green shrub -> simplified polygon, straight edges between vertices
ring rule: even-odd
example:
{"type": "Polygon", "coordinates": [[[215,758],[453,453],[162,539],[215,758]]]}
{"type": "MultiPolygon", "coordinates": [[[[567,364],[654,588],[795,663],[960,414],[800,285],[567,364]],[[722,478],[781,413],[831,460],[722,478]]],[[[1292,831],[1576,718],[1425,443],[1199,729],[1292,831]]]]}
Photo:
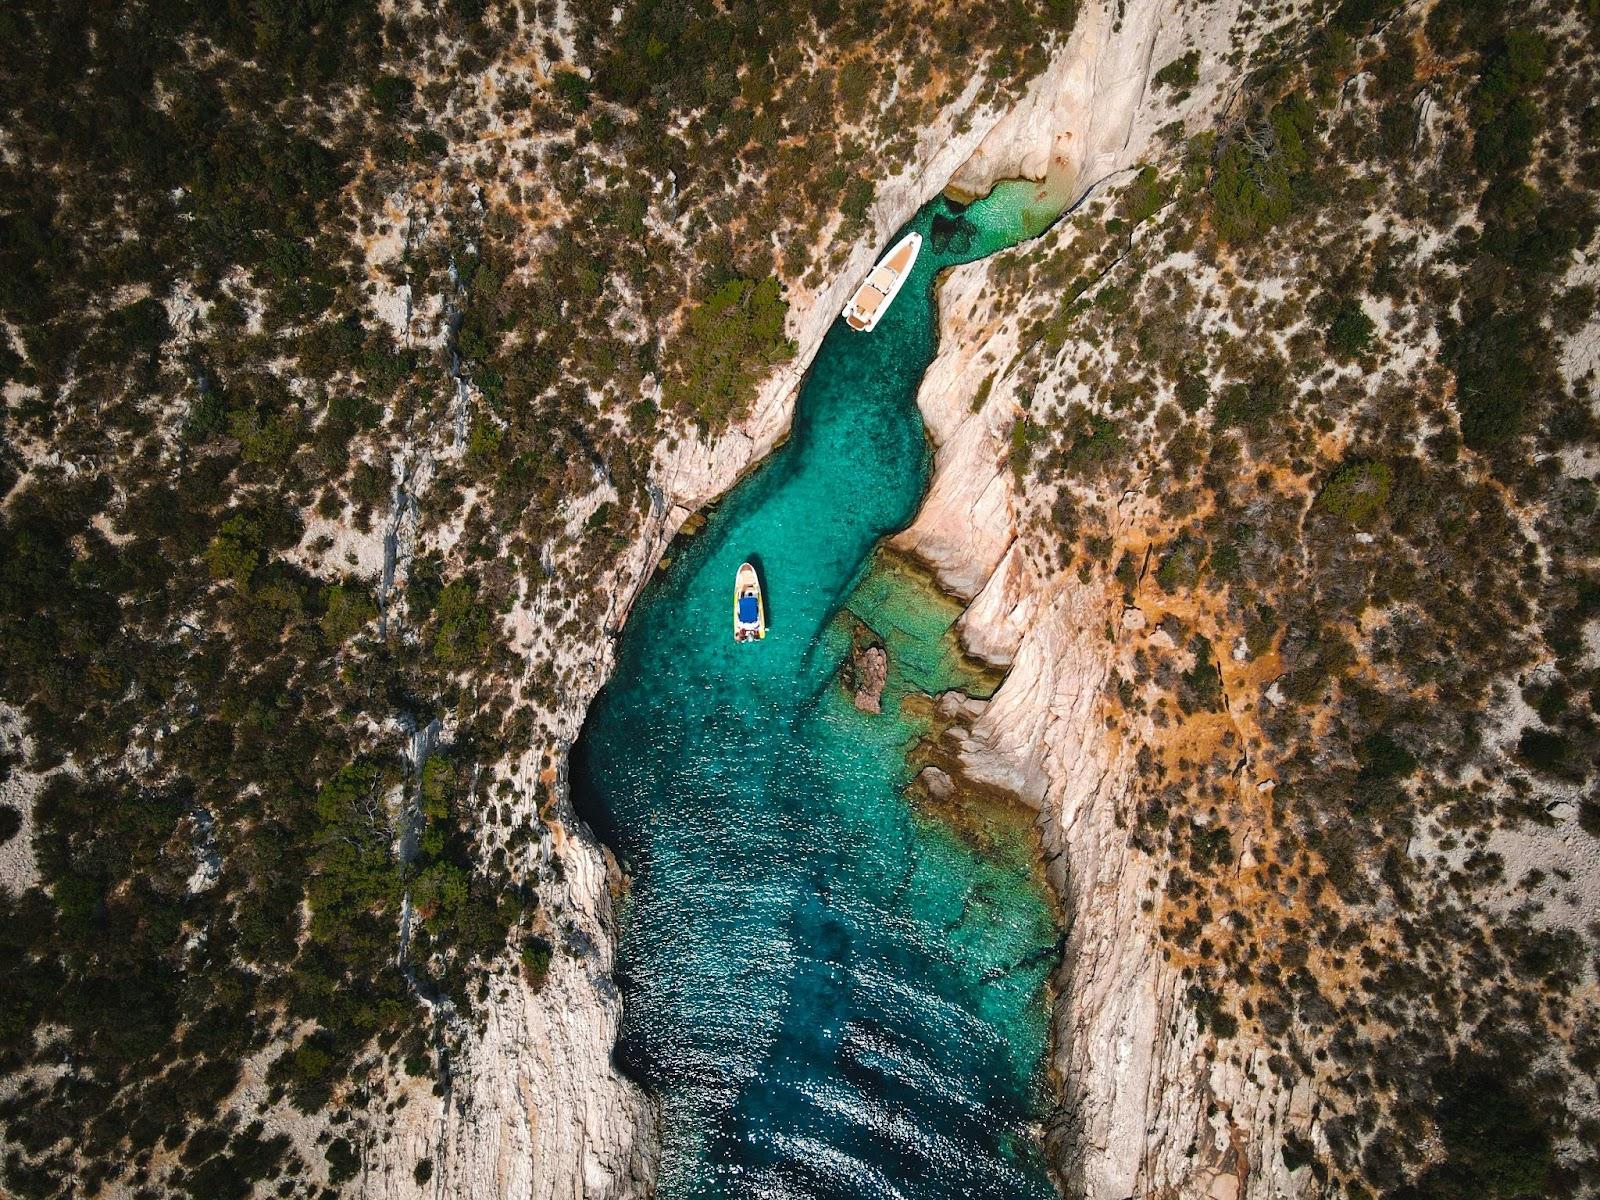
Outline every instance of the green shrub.
{"type": "Polygon", "coordinates": [[[590,83],[578,72],[568,68],[557,68],[552,76],[552,88],[556,96],[567,109],[574,113],[581,113],[589,107],[590,83]]]}
{"type": "Polygon", "coordinates": [[[437,603],[438,627],[432,644],[435,661],[448,670],[459,669],[481,660],[491,644],[492,632],[491,614],[478,601],[475,587],[470,581],[462,579],[451,582],[440,592],[437,603]]]}
{"type": "Polygon", "coordinates": [[[1370,349],[1376,327],[1358,300],[1348,299],[1338,307],[1327,329],[1326,340],[1329,349],[1341,357],[1353,357],[1370,349]]]}
{"type": "Polygon", "coordinates": [[[1214,410],[1214,423],[1223,428],[1242,428],[1254,436],[1268,432],[1273,420],[1287,405],[1287,396],[1284,381],[1275,373],[1267,372],[1247,382],[1236,382],[1226,387],[1218,398],[1214,410]]]}
{"type": "Polygon", "coordinates": [[[1520,30],[1510,30],[1489,57],[1473,97],[1474,159],[1482,172],[1493,175],[1524,166],[1531,160],[1533,147],[1542,126],[1542,115],[1531,93],[1548,67],[1548,45],[1542,35],[1520,30]]]}
{"type": "Polygon", "coordinates": [[[1305,202],[1309,190],[1311,169],[1318,148],[1315,136],[1316,113],[1305,95],[1296,93],[1279,102],[1263,121],[1223,145],[1215,161],[1210,191],[1217,234],[1225,241],[1244,240],[1282,223],[1305,202]]]}
{"type": "Polygon", "coordinates": [[[840,209],[847,220],[858,223],[864,221],[876,196],[876,183],[871,177],[857,176],[845,188],[841,196],[840,209]]]}
{"type": "Polygon", "coordinates": [[[1120,461],[1126,450],[1127,438],[1121,424],[1113,418],[1092,412],[1081,406],[1074,406],[1067,416],[1064,432],[1065,445],[1064,464],[1073,477],[1095,477],[1103,474],[1106,468],[1120,461]]]}
{"type": "Polygon", "coordinates": [[[1192,588],[1198,582],[1205,559],[1205,545],[1185,534],[1178,538],[1164,556],[1156,573],[1156,580],[1165,592],[1174,593],[1192,588]]]}
{"type": "Polygon", "coordinates": [[[325,1156],[329,1165],[328,1176],[330,1184],[336,1186],[356,1177],[360,1170],[361,1164],[360,1156],[347,1138],[339,1137],[330,1142],[325,1151],[325,1156]]]}
{"type": "Polygon", "coordinates": [[[783,335],[787,308],[778,280],[770,276],[762,280],[734,279],[723,284],[691,312],[674,345],[664,390],[666,401],[683,411],[692,412],[706,430],[717,431],[745,411],[766,371],[792,358],[798,347],[783,335]]]}
{"type": "Polygon", "coordinates": [[[1408,776],[1415,772],[1419,764],[1418,759],[1405,747],[1382,731],[1370,735],[1362,742],[1358,756],[1360,763],[1360,777],[1365,780],[1385,781],[1408,776]]]}
{"type": "Polygon", "coordinates": [[[1280,1151],[1285,1169],[1291,1173],[1311,1164],[1316,1160],[1311,1144],[1291,1133],[1286,1133],[1280,1151]]]}
{"type": "Polygon", "coordinates": [[[358,584],[348,583],[329,587],[324,594],[326,609],[320,621],[320,628],[330,644],[341,645],[362,628],[378,617],[377,606],[366,589],[358,584]]]}
{"type": "Polygon", "coordinates": [[[1193,87],[1199,80],[1198,68],[1200,57],[1199,50],[1192,50],[1184,55],[1168,63],[1153,75],[1153,82],[1158,86],[1180,91],[1193,87]]]}
{"type": "Polygon", "coordinates": [[[369,88],[379,112],[391,116],[410,106],[414,98],[415,88],[410,80],[402,76],[391,74],[384,74],[377,77],[369,88]]]}
{"type": "Polygon", "coordinates": [[[1197,985],[1190,985],[1187,996],[1196,1014],[1198,1026],[1201,1032],[1212,1031],[1220,1038],[1231,1038],[1236,1034],[1238,1022],[1236,1018],[1222,1006],[1222,998],[1216,991],[1197,985]]]}
{"type": "Polygon", "coordinates": [[[1312,506],[1317,510],[1338,517],[1359,528],[1370,528],[1385,511],[1392,490],[1393,472],[1388,463],[1363,460],[1345,462],[1335,469],[1315,498],[1312,506]]]}
{"type": "Polygon", "coordinates": [[[1441,1200],[1460,1195],[1496,1200],[1544,1194],[1555,1160],[1549,1127],[1533,1101],[1516,1086],[1507,1069],[1480,1059],[1464,1059],[1454,1064],[1435,1081],[1441,1095],[1434,1112],[1446,1160],[1426,1173],[1415,1192],[1420,1199],[1441,1200]]]}
{"type": "Polygon", "coordinates": [[[1397,0],[1342,0],[1335,12],[1333,22],[1338,30],[1352,36],[1362,34],[1379,19],[1386,17],[1397,7],[1397,0]]]}
{"type": "Polygon", "coordinates": [[[1466,322],[1447,340],[1446,351],[1457,381],[1455,401],[1460,417],[1462,438],[1468,447],[1479,452],[1496,452],[1504,449],[1525,431],[1541,377],[1532,360],[1533,349],[1543,344],[1544,336],[1539,321],[1523,310],[1483,301],[1472,309],[1466,322]]]}
{"type": "Polygon", "coordinates": [[[1562,778],[1581,778],[1582,772],[1576,768],[1574,747],[1566,737],[1556,731],[1530,726],[1523,729],[1518,741],[1516,754],[1519,760],[1539,772],[1562,778]]]}
{"type": "Polygon", "coordinates": [[[1179,404],[1187,413],[1194,414],[1203,409],[1210,398],[1210,389],[1208,381],[1203,373],[1186,369],[1179,376],[1176,387],[1176,397],[1179,404]]]}
{"type": "Polygon", "coordinates": [[[261,532],[256,522],[241,514],[227,519],[215,537],[211,539],[204,555],[212,576],[220,581],[230,581],[241,587],[246,586],[263,557],[261,532]]]}
{"type": "Polygon", "coordinates": [[[1130,227],[1136,227],[1154,215],[1172,198],[1172,186],[1159,176],[1155,167],[1148,165],[1141,169],[1136,177],[1123,191],[1119,199],[1118,212],[1121,219],[1130,227]]]}
{"type": "Polygon", "coordinates": [[[538,992],[542,988],[548,976],[553,957],[553,949],[549,943],[542,938],[530,937],[524,945],[520,956],[529,985],[533,991],[538,992]]]}
{"type": "Polygon", "coordinates": [[[1014,476],[1020,484],[1026,479],[1035,448],[1048,438],[1048,429],[1026,416],[1019,416],[1012,424],[1009,440],[1010,444],[1009,460],[1014,476]]]}
{"type": "Polygon", "coordinates": [[[1196,636],[1189,644],[1194,657],[1194,665],[1181,676],[1183,690],[1180,694],[1180,703],[1186,712],[1198,710],[1213,711],[1222,708],[1225,700],[1220,669],[1215,660],[1210,642],[1203,637],[1196,636]]]}
{"type": "Polygon", "coordinates": [[[318,831],[312,856],[315,870],[308,887],[312,936],[348,953],[388,946],[390,921],[381,915],[394,907],[398,899],[399,878],[391,850],[392,832],[383,795],[391,780],[372,762],[359,762],[344,767],[316,793],[315,803],[318,831]]]}

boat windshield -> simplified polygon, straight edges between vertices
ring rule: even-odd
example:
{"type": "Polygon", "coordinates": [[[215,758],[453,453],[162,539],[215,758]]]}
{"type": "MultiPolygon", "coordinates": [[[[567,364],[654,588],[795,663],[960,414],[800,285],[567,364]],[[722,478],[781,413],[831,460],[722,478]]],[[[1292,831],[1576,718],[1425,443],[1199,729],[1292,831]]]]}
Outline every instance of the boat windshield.
{"type": "Polygon", "coordinates": [[[865,286],[858,293],[854,301],[855,309],[864,315],[869,315],[876,310],[885,298],[885,293],[871,286],[865,286]]]}

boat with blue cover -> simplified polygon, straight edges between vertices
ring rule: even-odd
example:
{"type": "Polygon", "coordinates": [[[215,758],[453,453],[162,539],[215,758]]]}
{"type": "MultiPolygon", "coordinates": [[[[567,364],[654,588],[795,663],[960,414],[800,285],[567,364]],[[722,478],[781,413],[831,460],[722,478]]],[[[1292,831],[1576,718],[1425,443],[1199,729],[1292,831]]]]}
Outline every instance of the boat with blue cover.
{"type": "Polygon", "coordinates": [[[748,642],[762,639],[767,635],[763,600],[759,578],[753,565],[748,561],[741,564],[736,574],[734,594],[734,638],[736,642],[748,642]]]}

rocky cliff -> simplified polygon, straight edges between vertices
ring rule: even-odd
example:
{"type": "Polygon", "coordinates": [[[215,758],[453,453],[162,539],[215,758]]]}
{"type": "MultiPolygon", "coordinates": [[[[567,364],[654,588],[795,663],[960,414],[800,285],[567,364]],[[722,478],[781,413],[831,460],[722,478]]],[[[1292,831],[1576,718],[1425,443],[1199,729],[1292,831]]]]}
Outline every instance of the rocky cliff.
{"type": "MultiPolygon", "coordinates": [[[[1049,1136],[1052,1154],[1070,1192],[1102,1200],[1154,1194],[1217,1197],[1294,1195],[1311,1177],[1290,1178],[1277,1151],[1287,1129],[1305,1133],[1312,1113],[1309,1089],[1283,1090],[1258,1061],[1240,1065],[1210,1058],[1179,968],[1165,956],[1149,900],[1158,877],[1149,860],[1132,852],[1127,832],[1134,747],[1108,733],[1106,691],[1119,650],[1106,633],[1122,616],[1101,582],[1050,569],[1035,539],[1018,535],[1019,500],[1005,445],[1025,381],[994,366],[1014,359],[1018,323],[999,308],[987,263],[955,271],[941,295],[941,350],[918,397],[939,452],[929,502],[896,544],[931,564],[951,591],[971,600],[959,627],[969,649],[1009,670],[998,692],[967,725],[950,730],[968,778],[1012,791],[1039,809],[1052,878],[1071,922],[1056,1002],[1053,1057],[1066,1094],[1049,1136]],[[998,376],[976,412],[972,402],[993,370],[998,376]]],[[[1125,518],[1131,526],[1148,515],[1129,497],[1125,518]]]]}
{"type": "MultiPolygon", "coordinates": [[[[1241,1063],[1211,1057],[1185,994],[1187,983],[1164,954],[1148,898],[1157,881],[1147,859],[1131,853],[1127,831],[1132,748],[1109,734],[1104,696],[1118,648],[1106,635],[1122,615],[1101,581],[1054,569],[1038,537],[1019,536],[1018,480],[1009,460],[1008,438],[1032,392],[1071,384],[1017,370],[1025,323],[995,280],[995,259],[953,270],[940,295],[939,351],[917,397],[936,449],[935,471],[924,507],[895,545],[928,563],[951,592],[970,602],[959,628],[969,650],[1009,670],[1003,685],[968,727],[952,730],[968,777],[1013,791],[1039,810],[1053,878],[1071,922],[1056,1004],[1054,1062],[1066,1094],[1050,1135],[1052,1154],[1069,1191],[1099,1200],[1148,1195],[1204,1196],[1220,1199],[1296,1195],[1311,1176],[1291,1176],[1277,1152],[1286,1132],[1305,1134],[1313,1111],[1309,1088],[1278,1087],[1259,1050],[1241,1063]]],[[[1098,184],[1164,151],[1157,132],[1176,120],[1203,129],[1226,104],[1239,78],[1225,56],[1253,40],[1235,28],[1242,5],[1213,6],[1200,13],[1169,0],[1087,5],[1067,47],[1028,99],[994,128],[953,180],[962,192],[981,192],[995,179],[1016,175],[1059,178],[1064,195],[1079,201],[1098,184]],[[1198,50],[1198,82],[1177,100],[1151,82],[1162,65],[1198,50]]],[[[1130,494],[1115,506],[1128,527],[1150,516],[1148,503],[1130,494]]],[[[1076,236],[1069,222],[1046,235],[1046,247],[1076,236]]],[[[1071,358],[1056,363],[1057,376],[1071,376],[1071,358]]]]}
{"type": "MultiPolygon", "coordinates": [[[[510,780],[519,815],[544,807],[548,836],[540,845],[546,860],[557,852],[564,866],[563,895],[553,906],[576,954],[556,957],[557,968],[542,988],[533,992],[512,960],[503,964],[484,1023],[460,1030],[449,1087],[441,1096],[396,1077],[387,1086],[409,1102],[392,1117],[366,1173],[368,1194],[386,1197],[438,1196],[618,1198],[648,1195],[653,1183],[657,1141],[652,1103],[609,1061],[620,1018],[620,995],[611,976],[616,934],[610,889],[621,885],[607,854],[570,810],[563,772],[526,762],[510,780]],[[418,1182],[412,1168],[421,1159],[433,1164],[429,1178],[418,1182]]],[[[652,469],[652,515],[644,530],[620,556],[605,626],[611,638],[590,653],[573,650],[574,681],[549,719],[567,746],[577,734],[590,702],[613,668],[612,647],[629,608],[684,519],[726,491],[787,434],[797,393],[811,359],[855,283],[882,251],[889,236],[935,194],[1007,114],[977,103],[981,80],[975,77],[933,123],[919,131],[915,156],[896,177],[879,183],[870,218],[878,236],[855,245],[845,266],[815,290],[797,283],[790,292],[790,327],[800,352],[763,386],[747,417],[713,443],[690,439],[657,449],[652,469]]]]}
{"type": "MultiPolygon", "coordinates": [[[[1014,792],[1038,810],[1052,876],[1071,923],[1057,986],[1053,1062],[1064,1092],[1047,1137],[1069,1194],[1109,1200],[1132,1196],[1283,1197],[1327,1191],[1331,1161],[1395,1181],[1403,1177],[1379,1142],[1363,1144],[1334,1094],[1339,1067],[1311,1030],[1329,1004],[1313,980],[1302,1011],[1306,1044],[1274,1040],[1288,1024],[1264,1003],[1237,1022],[1198,981],[1204,956],[1171,930],[1174,862],[1148,850],[1152,779],[1210,770],[1217,793],[1248,801],[1225,870],[1246,896],[1277,833],[1268,727],[1277,717],[1281,641],[1256,644],[1236,613],[1221,618],[1151,582],[1155,547],[1197,509],[1165,506],[1160,463],[1183,447],[1159,447],[1153,431],[1165,383],[1140,382],[1138,472],[1095,495],[1098,552],[1073,558],[1052,535],[1054,493],[1035,482],[1020,451],[1042,398],[1063,409],[1136,364],[1081,337],[1050,340],[1053,313],[1017,304],[1014,254],[952,270],[940,290],[940,349],[917,397],[936,451],[926,503],[894,546],[923,560],[967,607],[959,628],[968,649],[1008,673],[990,702],[962,706],[951,749],[968,779],[1014,792]],[[1188,706],[1143,707],[1135,696],[1159,654],[1176,664],[1155,670],[1160,690],[1214,688],[1200,767],[1174,749],[1188,706]]],[[[1281,62],[1293,36],[1264,29],[1243,0],[1193,8],[1168,0],[1086,3],[1073,33],[1020,102],[1004,113],[972,111],[973,87],[920,136],[915,161],[878,191],[872,214],[877,234],[819,289],[795,291],[791,315],[800,355],[766,385],[747,420],[711,446],[690,439],[656,453],[652,522],[622,557],[614,628],[686,515],[722,493],[786,433],[799,380],[851,284],[898,225],[947,181],[957,195],[981,194],[999,177],[1044,179],[1062,200],[1087,201],[1084,221],[1059,224],[1030,253],[1071,263],[1056,283],[1093,260],[1084,303],[1145,236],[1136,227],[1173,198],[1148,184],[1131,231],[1121,229],[1126,207],[1102,186],[1128,184],[1136,167],[1182,160],[1187,137],[1242,127],[1244,79],[1266,60],[1281,62]]],[[[566,811],[559,769],[537,780],[529,763],[517,786],[525,804],[551,794],[567,873],[565,911],[596,949],[532,994],[509,969],[486,1025],[468,1035],[444,1106],[420,1104],[398,1164],[433,1154],[452,1195],[627,1196],[646,1192],[654,1151],[648,1106],[607,1062],[618,1002],[609,980],[611,918],[603,856],[566,811]]],[[[1186,247],[1165,253],[1169,276],[1202,278],[1225,358],[1260,330],[1294,330],[1306,317],[1271,270],[1239,246],[1201,272],[1186,247]],[[1249,269],[1261,278],[1252,299],[1240,299],[1229,285],[1249,269]]],[[[1278,892],[1277,863],[1267,863],[1266,908],[1286,892],[1295,915],[1274,929],[1271,953],[1304,964],[1305,927],[1328,916],[1326,877],[1278,892]]],[[[1285,501],[1303,521],[1316,472],[1298,459],[1269,466],[1263,451],[1258,484],[1288,477],[1285,501]]],[[[607,647],[586,664],[558,722],[569,738],[611,666],[607,647]]],[[[1264,162],[1294,133],[1293,115],[1248,129],[1239,142],[1264,162]]],[[[1327,418],[1302,442],[1335,463],[1355,429],[1327,418]]],[[[1440,119],[1426,89],[1398,107],[1421,143],[1440,119]]],[[[1453,854],[1451,870],[1465,870],[1468,853],[1435,831],[1407,852],[1453,854]]],[[[1316,966],[1329,993],[1344,1000],[1344,960],[1333,952],[1316,966]]],[[[1594,327],[1578,320],[1567,364],[1583,374],[1594,327]]],[[[1217,806],[1186,815],[1187,839],[1217,831],[1217,806]]],[[[1344,96],[1359,101],[1371,79],[1350,53],[1344,96]]],[[[416,1194],[398,1167],[383,1174],[385,1195],[416,1194]]],[[[1181,579],[1184,556],[1171,549],[1159,570],[1181,579]]],[[[1417,1163],[1438,1152],[1433,1144],[1408,1152],[1417,1163]]],[[[1220,367],[1208,381],[1218,391],[1229,379],[1220,367]]]]}
{"type": "Polygon", "coordinates": [[[1592,560],[1568,556],[1577,518],[1561,497],[1593,488],[1586,452],[1537,458],[1594,420],[1593,301],[1595,155],[1569,161],[1563,148],[1600,93],[1582,31],[1537,5],[1516,29],[1460,23],[1460,5],[1340,6],[1323,28],[1291,21],[1266,35],[1243,6],[1188,17],[1169,4],[1086,8],[1075,48],[956,177],[963,191],[980,191],[992,174],[1057,172],[1091,202],[1031,248],[952,271],[941,294],[940,351],[918,395],[937,452],[928,501],[896,546],[926,561],[968,606],[960,627],[969,649],[1009,671],[998,693],[949,732],[963,773],[1034,804],[1071,922],[1057,999],[1054,1058],[1065,1096],[1048,1135],[1070,1195],[1262,1197],[1393,1191],[1556,1194],[1594,1169],[1596,981],[1583,933],[1600,818],[1571,792],[1594,745],[1564,699],[1593,666],[1574,638],[1572,594],[1592,560]],[[1547,131],[1502,154],[1489,96],[1516,53],[1525,53],[1523,113],[1550,104],[1547,131]],[[1519,221],[1494,199],[1509,189],[1534,203],[1551,255],[1501,241],[1519,221]],[[1488,313],[1531,313],[1513,342],[1483,341],[1488,313]],[[1537,92],[1564,39],[1578,74],[1537,92]],[[1515,581],[1496,562],[1551,560],[1515,581]],[[1473,1124],[1459,1114],[1482,1102],[1498,1115],[1473,1124]]]}
{"type": "MultiPolygon", "coordinates": [[[[1041,568],[1017,536],[1015,483],[1004,453],[1020,382],[1002,373],[1018,348],[1019,328],[989,285],[990,265],[982,263],[952,271],[941,292],[940,350],[918,397],[937,451],[933,485],[915,524],[895,542],[931,564],[948,590],[972,603],[961,629],[969,649],[1011,670],[1003,687],[963,736],[962,759],[973,778],[1012,789],[1043,810],[1053,877],[1075,918],[1058,1007],[1056,1064],[1068,1088],[1068,1110],[1051,1137],[1068,1183],[1094,1197],[1121,1197],[1163,1187],[1194,1195],[1283,1194],[1282,1172],[1263,1160],[1295,1097],[1259,1093],[1238,1070],[1218,1066],[1217,1078],[1196,1069],[1200,1041],[1177,974],[1161,961],[1148,915],[1139,908],[1149,880],[1122,854],[1118,822],[1129,763],[1104,736],[1099,701],[1111,660],[1102,632],[1108,613],[1099,593],[1041,568]],[[992,376],[1000,376],[976,412],[971,400],[992,376]],[[1218,1096],[1239,1118],[1217,1117],[1218,1096]]],[[[689,440],[657,453],[657,522],[628,553],[618,594],[633,597],[685,517],[725,491],[785,435],[805,369],[852,285],[896,228],[942,187],[979,195],[1001,177],[1039,178],[1074,200],[1152,152],[1160,128],[1186,118],[1201,124],[1223,107],[1233,88],[1236,2],[1186,15],[1174,0],[1086,4],[1075,29],[1021,103],[1005,112],[972,111],[976,82],[919,137],[916,159],[879,189],[872,216],[880,238],[862,243],[822,288],[790,297],[800,354],[764,387],[747,420],[710,446],[689,440]],[[1150,83],[1157,68],[1193,50],[1201,55],[1200,82],[1175,106],[1150,83]]],[[[614,1035],[618,1014],[607,954],[557,988],[497,1002],[494,1020],[470,1042],[471,1081],[459,1083],[435,1134],[454,1188],[496,1195],[627,1196],[645,1193],[653,1147],[647,1107],[599,1053],[614,1035]]],[[[566,843],[569,903],[601,940],[612,935],[599,849],[578,829],[566,843]]],[[[565,722],[573,734],[612,664],[603,652],[574,694],[565,722]]],[[[407,1162],[433,1145],[424,1130],[400,1160],[407,1162]]]]}

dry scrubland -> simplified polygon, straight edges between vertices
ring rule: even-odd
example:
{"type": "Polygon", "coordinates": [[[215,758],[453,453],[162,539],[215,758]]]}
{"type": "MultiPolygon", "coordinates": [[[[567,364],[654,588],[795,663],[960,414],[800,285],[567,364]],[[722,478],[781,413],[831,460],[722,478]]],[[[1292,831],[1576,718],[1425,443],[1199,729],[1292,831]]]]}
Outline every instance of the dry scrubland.
{"type": "MultiPolygon", "coordinates": [[[[1405,6],[1347,0],[1324,25],[1287,24],[1215,129],[1166,129],[1164,150],[1045,241],[994,263],[992,313],[1021,312],[1015,357],[984,364],[973,412],[1003,394],[1014,406],[1008,459],[1020,488],[1019,549],[1040,579],[1066,570],[1098,596],[1112,669],[1096,713],[1110,742],[1135,759],[1134,786],[1117,813],[1164,959],[1182,969],[1204,1059],[1227,1063],[1284,1093],[1309,1083],[1281,1146],[1224,1148],[1219,1163],[1234,1188],[1272,1155],[1297,1193],[1430,1198],[1593,1195],[1600,1174],[1599,805],[1595,797],[1600,677],[1593,654],[1600,497],[1596,490],[1600,152],[1600,7],[1556,2],[1518,9],[1464,0],[1405,6]]],[[[1160,65],[1156,85],[1177,94],[1194,85],[1198,54],[1160,65]]]]}
{"type": "MultiPolygon", "coordinates": [[[[1073,15],[1064,3],[748,5],[589,2],[361,7],[11,5],[0,36],[31,51],[0,64],[0,372],[5,382],[0,515],[0,1115],[4,1189],[19,1196],[405,1193],[454,1176],[395,1130],[468,1110],[480,1031],[529,993],[577,1005],[610,985],[593,858],[567,840],[561,796],[565,750],[621,609],[606,564],[658,531],[663,447],[696,448],[740,417],[759,380],[796,351],[784,299],[815,295],[873,223],[877,181],[912,155],[920,124],[1017,95],[1073,15]]],[[[1298,1194],[1434,1198],[1585,1194],[1597,1172],[1596,687],[1596,195],[1600,190],[1600,12],[1594,2],[1346,1],[1306,15],[1267,6],[1244,17],[1266,50],[1222,65],[1184,54],[1151,67],[1159,94],[1179,98],[1209,70],[1242,75],[1216,128],[1170,128],[1154,161],[1045,240],[990,267],[993,311],[1021,317],[1020,351],[975,387],[1015,407],[1008,460],[1023,499],[1018,553],[1098,597],[1114,672],[1093,716],[1139,768],[1120,820],[1130,854],[1158,881],[1143,901],[1211,1056],[1314,1088],[1318,1122],[1270,1147],[1298,1194]]]]}

